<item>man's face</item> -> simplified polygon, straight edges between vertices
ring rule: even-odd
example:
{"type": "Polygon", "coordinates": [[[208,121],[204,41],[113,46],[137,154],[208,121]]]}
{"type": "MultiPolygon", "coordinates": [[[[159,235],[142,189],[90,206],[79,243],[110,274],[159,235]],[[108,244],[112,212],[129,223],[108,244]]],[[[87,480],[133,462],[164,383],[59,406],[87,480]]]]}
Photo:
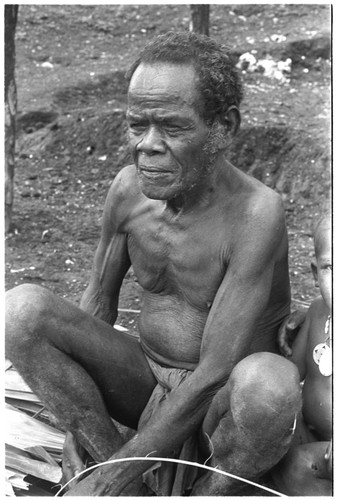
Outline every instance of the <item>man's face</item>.
{"type": "Polygon", "coordinates": [[[331,231],[327,228],[321,229],[320,236],[321,241],[320,244],[320,251],[316,258],[317,270],[314,270],[314,275],[320,289],[321,294],[326,304],[330,311],[332,306],[332,254],[331,231]]]}
{"type": "Polygon", "coordinates": [[[127,119],[128,125],[130,147],[138,173],[141,189],[146,196],[153,199],[172,200],[201,183],[207,170],[208,156],[203,149],[208,140],[209,129],[196,110],[196,104],[200,98],[196,88],[197,78],[193,66],[160,63],[156,64],[142,64],[136,69],[129,86],[127,119]]]}

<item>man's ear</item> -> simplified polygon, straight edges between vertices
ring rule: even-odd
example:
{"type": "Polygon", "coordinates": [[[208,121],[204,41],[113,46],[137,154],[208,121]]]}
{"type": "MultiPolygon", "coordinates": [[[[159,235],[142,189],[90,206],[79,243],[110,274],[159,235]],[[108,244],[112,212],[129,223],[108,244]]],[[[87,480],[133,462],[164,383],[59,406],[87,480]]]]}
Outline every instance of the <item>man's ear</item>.
{"type": "Polygon", "coordinates": [[[241,121],[241,115],[239,109],[235,106],[234,105],[229,107],[225,114],[220,117],[220,120],[222,124],[226,127],[226,132],[230,132],[229,133],[234,136],[238,131],[240,127],[241,121]]]}
{"type": "Polygon", "coordinates": [[[315,287],[319,287],[318,280],[318,276],[317,265],[315,261],[311,262],[311,268],[314,279],[315,285],[315,287]]]}

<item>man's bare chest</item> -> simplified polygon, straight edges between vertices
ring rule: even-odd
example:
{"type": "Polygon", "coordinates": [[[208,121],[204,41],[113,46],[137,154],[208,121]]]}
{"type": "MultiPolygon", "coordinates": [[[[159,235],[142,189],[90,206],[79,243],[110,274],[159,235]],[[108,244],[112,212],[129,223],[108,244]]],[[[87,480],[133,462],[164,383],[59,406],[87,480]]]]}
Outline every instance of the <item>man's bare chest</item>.
{"type": "Polygon", "coordinates": [[[226,256],[228,244],[224,233],[217,224],[212,225],[209,220],[197,221],[189,227],[169,224],[157,220],[143,225],[135,225],[131,227],[128,236],[128,249],[130,258],[140,285],[146,290],[153,293],[181,293],[196,300],[203,300],[214,296],[223,278],[226,268],[226,256]]]}

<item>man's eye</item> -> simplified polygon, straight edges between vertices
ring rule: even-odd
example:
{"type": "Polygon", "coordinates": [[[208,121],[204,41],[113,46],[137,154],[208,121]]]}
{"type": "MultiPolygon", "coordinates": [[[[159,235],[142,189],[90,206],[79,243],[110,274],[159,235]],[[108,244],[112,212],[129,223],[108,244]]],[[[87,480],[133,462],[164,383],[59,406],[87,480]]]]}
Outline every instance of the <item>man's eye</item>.
{"type": "Polygon", "coordinates": [[[182,129],[180,126],[172,124],[165,124],[163,128],[170,134],[176,134],[181,133],[182,129]]]}
{"type": "Polygon", "coordinates": [[[128,124],[129,129],[133,132],[135,133],[139,133],[143,132],[146,128],[146,125],[141,123],[132,123],[132,122],[128,124]]]}

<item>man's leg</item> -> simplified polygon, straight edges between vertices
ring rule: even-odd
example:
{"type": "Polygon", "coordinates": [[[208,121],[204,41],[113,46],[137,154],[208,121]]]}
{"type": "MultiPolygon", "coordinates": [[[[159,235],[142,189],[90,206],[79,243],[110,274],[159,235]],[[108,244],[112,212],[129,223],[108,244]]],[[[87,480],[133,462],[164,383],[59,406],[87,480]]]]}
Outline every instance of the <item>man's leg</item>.
{"type": "MultiPolygon", "coordinates": [[[[293,438],[295,418],[301,407],[301,397],[298,371],[294,364],[282,357],[269,353],[256,353],[242,360],[234,369],[225,387],[216,394],[204,421],[203,430],[210,438],[214,452],[212,459],[207,464],[243,478],[255,480],[274,466],[286,453],[293,438]]],[[[215,473],[208,473],[195,484],[192,495],[231,495],[239,492],[246,483],[215,473]]]]}
{"type": "Polygon", "coordinates": [[[7,292],[6,298],[6,354],[31,388],[46,406],[76,438],[96,461],[100,462],[108,459],[123,444],[121,436],[111,420],[110,416],[127,426],[136,428],[141,413],[156,383],[136,338],[114,330],[110,325],[86,313],[70,303],[54,295],[46,289],[33,285],[23,285],[7,292]]]}

